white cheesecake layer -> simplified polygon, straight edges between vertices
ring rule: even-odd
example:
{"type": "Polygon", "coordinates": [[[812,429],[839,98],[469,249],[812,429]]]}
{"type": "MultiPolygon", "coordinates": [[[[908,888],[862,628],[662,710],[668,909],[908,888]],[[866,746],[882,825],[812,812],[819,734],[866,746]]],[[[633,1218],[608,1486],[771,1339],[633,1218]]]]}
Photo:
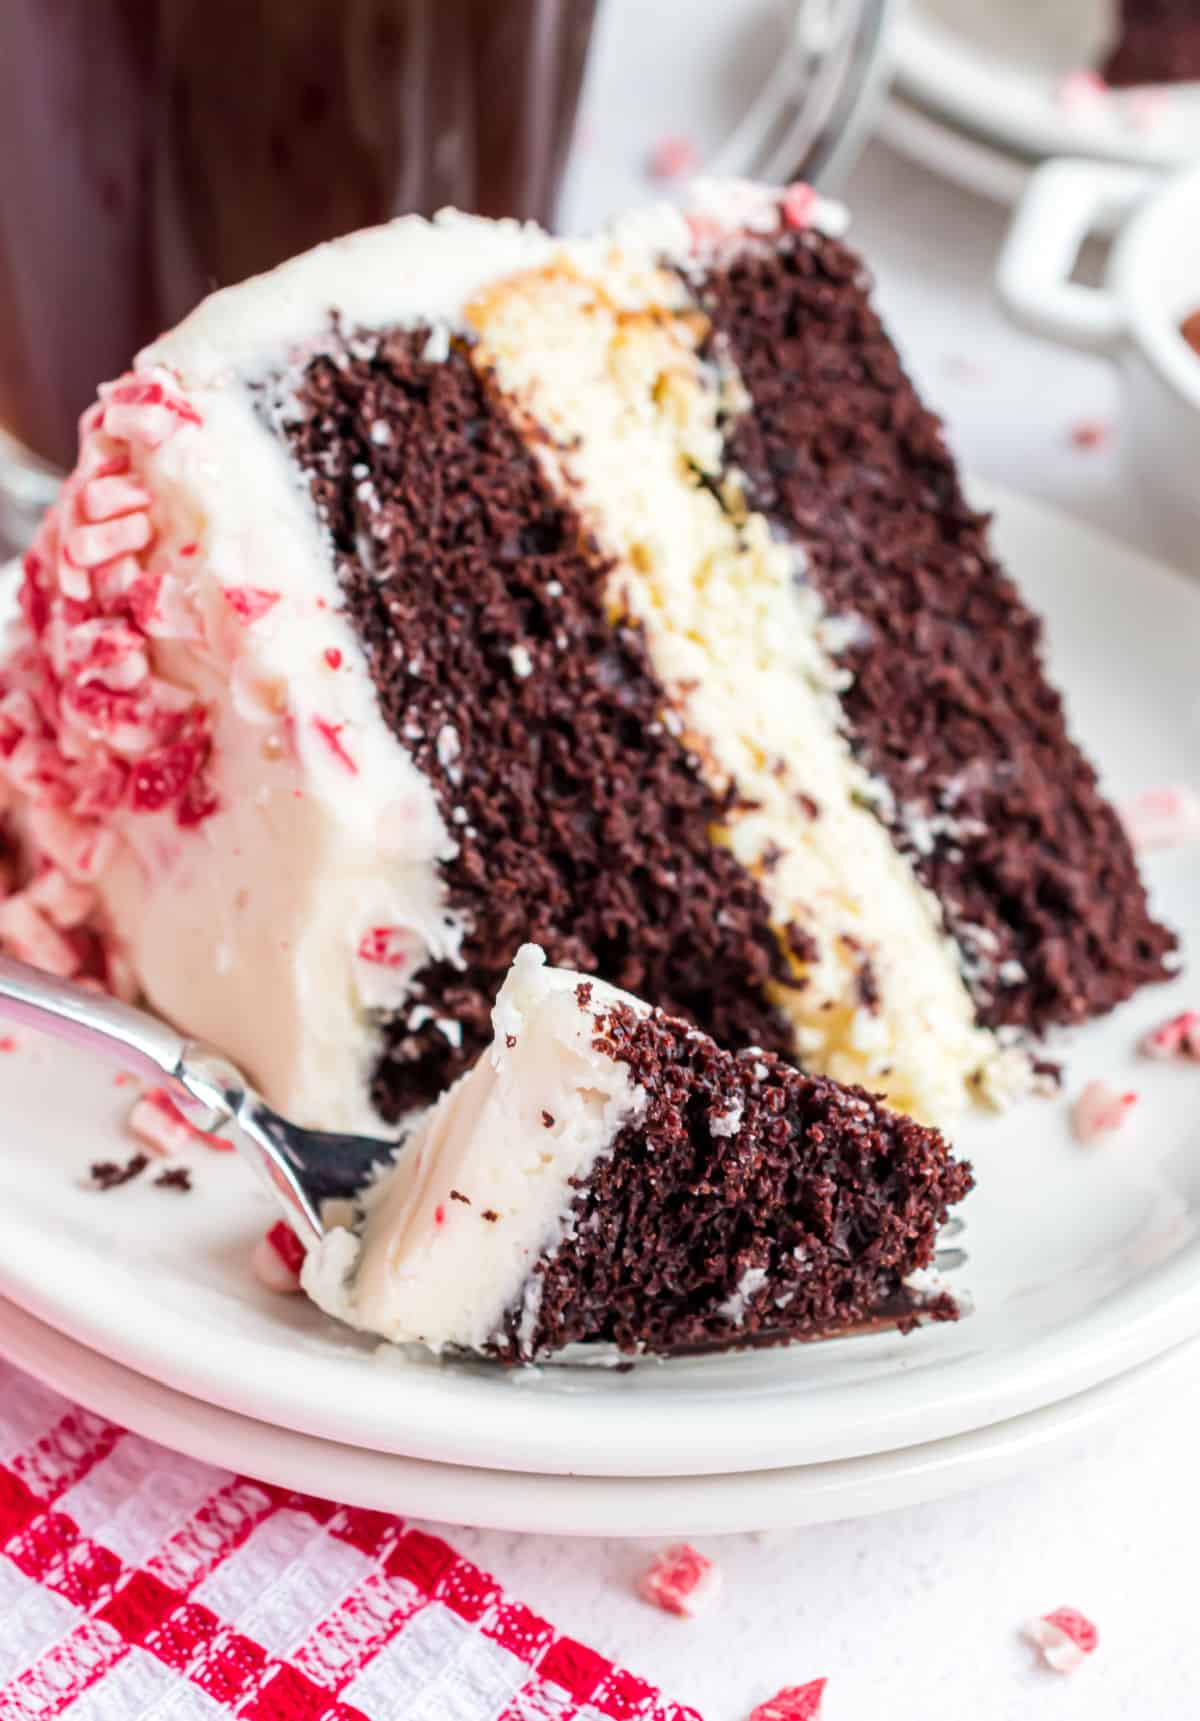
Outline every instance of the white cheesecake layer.
{"type": "Polygon", "coordinates": [[[324,1310],[351,1325],[396,1343],[417,1342],[437,1352],[450,1348],[480,1351],[500,1335],[505,1316],[525,1300],[517,1341],[527,1355],[536,1319],[539,1283],[531,1269],[568,1234],[577,1188],[645,1102],[625,1065],[593,1049],[597,1017],[619,1000],[646,1009],[626,995],[577,973],[549,968],[540,949],[528,944],[519,953],[493,1009],[494,1040],[488,1052],[430,1109],[390,1170],[367,1191],[357,1229],[337,1227],[306,1258],[303,1287],[324,1310]],[[576,992],[587,983],[592,1001],[581,1005],[576,992]]]}
{"type": "Polygon", "coordinates": [[[717,792],[734,782],[741,803],[714,834],[758,880],[783,946],[793,923],[816,941],[815,960],[791,959],[804,988],[777,987],[777,1001],[793,1023],[799,1060],[842,1081],[863,1083],[924,1120],[944,1121],[963,1109],[971,1082],[994,1087],[1012,1076],[993,1036],[978,1027],[956,948],[944,931],[940,909],[870,808],[878,794],[841,733],[838,693],[846,677],[832,662],[831,648],[854,617],[827,617],[803,577],[803,551],[773,538],[765,518],[746,509],[732,485],[717,499],[724,463],[718,413],[738,407],[739,383],[705,366],[696,351],[705,326],[674,272],[646,279],[647,295],[636,309],[612,299],[603,280],[554,263],[480,297],[469,313],[480,340],[473,356],[552,438],[537,445],[549,475],[578,505],[599,543],[616,560],[608,593],[611,611],[638,620],[665,694],[663,721],[681,735],[717,792]],[[864,1002],[864,964],[869,964],[873,1005],[864,1002]]]}

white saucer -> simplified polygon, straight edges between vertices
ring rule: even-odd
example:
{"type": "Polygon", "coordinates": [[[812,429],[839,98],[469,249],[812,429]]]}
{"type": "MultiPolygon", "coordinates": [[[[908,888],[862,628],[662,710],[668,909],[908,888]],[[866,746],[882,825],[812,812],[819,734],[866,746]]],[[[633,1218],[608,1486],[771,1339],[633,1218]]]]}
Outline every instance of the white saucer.
{"type": "Polygon", "coordinates": [[[947,181],[995,202],[1015,206],[1029,181],[1036,163],[989,140],[969,134],[942,117],[927,112],[916,103],[901,96],[894,87],[880,111],[874,134],[894,151],[947,181]]]}
{"type": "Polygon", "coordinates": [[[1164,169],[1189,164],[1200,155],[1200,84],[1165,86],[1149,95],[1144,91],[1109,91],[1100,100],[1067,103],[1061,93],[1063,76],[1086,65],[1090,46],[1082,37],[1073,44],[1068,8],[1050,0],[1014,5],[992,0],[914,0],[903,13],[896,36],[897,85],[902,94],[975,136],[990,139],[1029,158],[1074,154],[1164,169]]]}
{"type": "MultiPolygon", "coordinates": [[[[1069,1138],[1065,1102],[1032,1100],[1002,1119],[975,1119],[958,1133],[980,1185],[967,1203],[969,1266],[961,1275],[976,1311],[956,1325],[733,1356],[640,1365],[627,1374],[598,1368],[514,1371],[373,1352],[299,1299],[280,1300],[257,1288],[247,1268],[252,1245],[274,1215],[236,1157],[195,1151],[195,1191],[185,1197],[141,1181],[104,1195],[85,1185],[88,1162],[129,1153],[119,1124],[129,1096],[104,1068],[25,1036],[23,1049],[0,1060],[0,1292],[98,1352],[205,1402],[326,1439],[448,1463],[537,1472],[624,1476],[731,1472],[862,1457],[980,1428],[1069,1397],[1163,1352],[1200,1328],[1200,1071],[1136,1060],[1139,1031],[1192,999],[1185,980],[1154,989],[1070,1042],[1071,1087],[1096,1074],[1141,1089],[1143,1102],[1119,1139],[1085,1152],[1069,1138]]],[[[1076,719],[1118,796],[1159,781],[1200,781],[1195,641],[1200,635],[1200,588],[1041,506],[980,490],[978,499],[999,505],[999,544],[1049,623],[1055,668],[1076,719]]],[[[1200,933],[1195,850],[1151,855],[1147,870],[1162,909],[1195,949],[1200,933]]]]}
{"type": "Polygon", "coordinates": [[[796,1527],[899,1509],[995,1481],[1073,1447],[1103,1425],[1170,1395],[1200,1375],[1200,1343],[1181,1346],[1113,1381],[1044,1409],[977,1432],[873,1457],[729,1475],[664,1478],[569,1477],[452,1466],[378,1453],[277,1428],[191,1399],[86,1349],[13,1305],[0,1302],[0,1356],[96,1413],[198,1460],[349,1505],[479,1528],[554,1535],[668,1537],[796,1527]]]}

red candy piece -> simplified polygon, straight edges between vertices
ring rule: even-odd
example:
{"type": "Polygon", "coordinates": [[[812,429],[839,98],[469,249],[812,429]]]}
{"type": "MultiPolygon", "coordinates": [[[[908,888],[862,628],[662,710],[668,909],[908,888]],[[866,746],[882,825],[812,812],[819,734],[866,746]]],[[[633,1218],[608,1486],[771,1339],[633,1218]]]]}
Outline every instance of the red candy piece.
{"type": "Polygon", "coordinates": [[[1077,1671],[1087,1657],[1095,1651],[1099,1641],[1097,1628],[1090,1620],[1076,1609],[1061,1607],[1030,1622],[1026,1628],[1026,1634],[1039,1650],[1045,1663],[1056,1672],[1067,1674],[1077,1671]]]}
{"type": "Polygon", "coordinates": [[[1140,1042],[1140,1050],[1144,1056],[1159,1059],[1179,1059],[1200,1061],[1200,1011],[1186,1010],[1167,1020],[1147,1033],[1140,1042]]]}
{"type": "Polygon", "coordinates": [[[1135,1091],[1118,1092],[1099,1079],[1086,1085],[1074,1102],[1071,1111],[1071,1121],[1074,1134],[1081,1143],[1089,1144],[1105,1134],[1115,1132],[1122,1126],[1129,1111],[1137,1102],[1138,1096],[1135,1091]]]}
{"type": "Polygon", "coordinates": [[[358,767],[341,742],[340,736],[343,725],[332,723],[323,718],[315,717],[312,720],[314,727],[326,743],[337,760],[352,774],[357,775],[358,767]]]}
{"type": "Polygon", "coordinates": [[[248,586],[222,587],[224,597],[240,620],[246,625],[251,625],[268,612],[279,601],[280,593],[248,586]]]}
{"type": "Polygon", "coordinates": [[[281,1219],[266,1234],[267,1241],[275,1251],[286,1266],[298,1274],[303,1266],[306,1252],[298,1237],[288,1224],[281,1219]]]}
{"type": "Polygon", "coordinates": [[[132,776],[131,803],[135,811],[154,812],[179,801],[207,760],[210,749],[208,741],[192,739],[179,742],[141,760],[134,768],[132,776]]]}
{"type": "Polygon", "coordinates": [[[650,177],[660,180],[674,180],[694,173],[700,165],[700,154],[691,140],[683,136],[668,136],[661,139],[651,153],[648,165],[650,177]]]}
{"type": "Polygon", "coordinates": [[[1073,446],[1081,450],[1092,450],[1102,447],[1109,441],[1112,433],[1111,427],[1106,421],[1097,419],[1082,420],[1072,427],[1070,434],[1070,440],[1073,446]]]}
{"type": "Polygon", "coordinates": [[[378,926],[368,930],[359,943],[357,954],[361,961],[390,968],[404,967],[410,952],[410,938],[402,927],[378,926]]]}
{"type": "Polygon", "coordinates": [[[670,1547],[660,1554],[638,1582],[638,1593],[646,1600],[668,1612],[685,1617],[694,1616],[711,1604],[720,1588],[720,1575],[712,1561],[688,1544],[679,1544],[670,1547]]]}
{"type": "Polygon", "coordinates": [[[1135,847],[1141,851],[1174,847],[1200,838],[1200,794],[1188,785],[1165,785],[1142,791],[1120,809],[1122,820],[1135,847]]]}
{"type": "Polygon", "coordinates": [[[810,224],[818,196],[811,186],[806,183],[798,181],[791,184],[786,188],[780,203],[781,214],[785,226],[794,230],[803,229],[810,224]]]}
{"type": "Polygon", "coordinates": [[[233,1144],[222,1137],[199,1129],[189,1121],[165,1089],[155,1088],[146,1091],[135,1103],[129,1115],[128,1126],[132,1134],[155,1151],[168,1154],[194,1144],[200,1144],[220,1152],[233,1151],[233,1144]]]}
{"type": "Polygon", "coordinates": [[[785,1688],[752,1711],[747,1721],[817,1721],[827,1680],[820,1677],[801,1686],[785,1688]]]}
{"type": "Polygon", "coordinates": [[[266,1288],[276,1293],[286,1295],[294,1294],[300,1290],[305,1251],[297,1236],[285,1222],[279,1220],[256,1244],[252,1258],[252,1266],[256,1276],[266,1288]]]}
{"type": "Polygon", "coordinates": [[[330,647],[325,649],[324,654],[324,659],[330,668],[335,670],[341,667],[343,659],[342,652],[337,647],[330,647]]]}

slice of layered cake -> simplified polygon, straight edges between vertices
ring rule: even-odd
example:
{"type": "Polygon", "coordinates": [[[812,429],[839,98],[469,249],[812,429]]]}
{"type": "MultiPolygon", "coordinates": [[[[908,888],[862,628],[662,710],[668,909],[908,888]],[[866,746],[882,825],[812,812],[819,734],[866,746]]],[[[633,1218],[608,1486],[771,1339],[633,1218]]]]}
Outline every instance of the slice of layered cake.
{"type": "Polygon", "coordinates": [[[938,1227],[972,1184],[969,1169],[952,1158],[940,1134],[893,1113],[863,1091],[801,1074],[768,1051],[723,1051],[707,1035],[598,980],[545,965],[540,949],[523,947],[495,1003],[492,1045],[424,1118],[347,1225],[331,1230],[304,1263],[303,1286],[328,1313],[389,1340],[529,1362],[579,1341],[657,1355],[824,1335],[869,1322],[954,1317],[954,1301],[907,1284],[930,1263],[938,1227]]]}
{"type": "Polygon", "coordinates": [[[751,1045],[880,1092],[922,1118],[951,1116],[971,1094],[1004,1099],[1027,1078],[1023,1041],[1106,1010],[1162,972],[1173,941],[1150,917],[1128,844],[1040,668],[1039,626],[991,555],[984,521],[966,505],[939,428],[906,379],[834,210],[807,193],[724,184],[701,189],[691,213],[651,209],[588,241],[448,214],[353,235],[210,299],[102,393],[82,420],[80,459],[26,561],[20,630],[0,669],[0,768],[29,881],[6,935],[18,955],[48,926],[56,965],[70,973],[84,941],[54,921],[56,900],[104,931],[108,978],[242,1062],[277,1106],[305,1124],[376,1132],[429,1103],[480,1056],[495,995],[520,944],[644,997],[734,1048],[751,1045]]]}

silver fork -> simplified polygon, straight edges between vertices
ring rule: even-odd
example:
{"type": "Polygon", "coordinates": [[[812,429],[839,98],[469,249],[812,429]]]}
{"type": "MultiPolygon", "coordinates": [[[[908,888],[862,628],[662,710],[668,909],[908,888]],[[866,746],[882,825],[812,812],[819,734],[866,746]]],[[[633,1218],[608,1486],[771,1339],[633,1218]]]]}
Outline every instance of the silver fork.
{"type": "Polygon", "coordinates": [[[823,191],[836,191],[858,154],[885,90],[891,68],[890,45],[900,0],[785,0],[787,45],[753,103],[705,170],[713,175],[734,174],[774,184],[800,177],[823,191]]]}
{"type": "Polygon", "coordinates": [[[234,1124],[233,1142],[279,1200],[290,1223],[307,1246],[324,1236],[320,1205],[328,1198],[348,1198],[362,1190],[375,1165],[395,1154],[397,1142],[302,1128],[276,1113],[222,1054],[199,1042],[181,1036],[161,1020],[99,992],[48,975],[24,963],[0,955],[0,1015],[69,1043],[87,1048],[152,1081],[168,1081],[199,1127],[212,1132],[234,1124]]]}
{"type": "MultiPolygon", "coordinates": [[[[377,1165],[394,1157],[398,1142],[299,1127],[273,1110],[229,1060],[212,1048],[183,1036],[157,1018],[100,992],[54,977],[17,960],[0,955],[0,1016],[95,1052],[152,1081],[168,1080],[189,1112],[200,1107],[196,1126],[214,1132],[234,1124],[232,1141],[281,1203],[285,1216],[307,1247],[324,1236],[321,1206],[326,1199],[350,1199],[362,1190],[377,1165]]],[[[951,1216],[940,1230],[931,1266],[943,1276],[965,1265],[968,1255],[960,1245],[965,1227],[960,1217],[951,1216]]]]}

